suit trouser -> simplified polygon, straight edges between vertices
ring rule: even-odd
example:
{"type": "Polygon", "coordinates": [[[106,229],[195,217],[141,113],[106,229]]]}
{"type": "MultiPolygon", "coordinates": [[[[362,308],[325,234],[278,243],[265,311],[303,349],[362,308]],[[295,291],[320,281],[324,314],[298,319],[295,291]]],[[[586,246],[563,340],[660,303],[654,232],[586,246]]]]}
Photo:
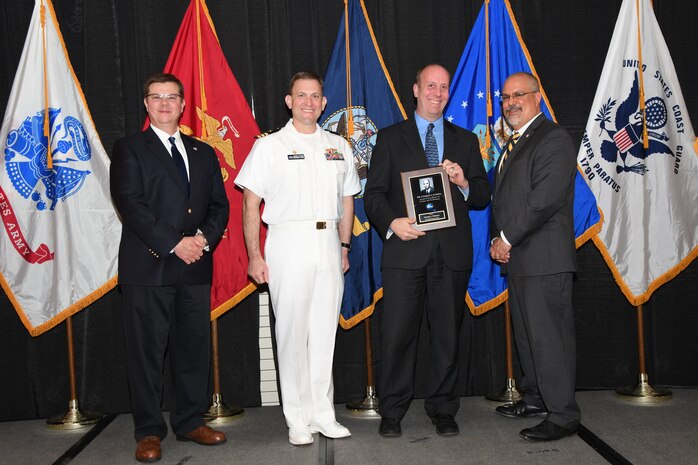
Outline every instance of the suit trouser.
{"type": "Polygon", "coordinates": [[[276,229],[272,226],[269,231],[265,247],[266,262],[269,269],[269,288],[275,319],[275,330],[283,411],[288,427],[304,427],[311,423],[322,424],[335,420],[332,369],[336,334],[343,291],[343,277],[339,239],[336,229],[317,230],[313,229],[290,230],[276,229]]]}
{"type": "Polygon", "coordinates": [[[384,294],[381,321],[381,344],[378,392],[381,416],[402,419],[407,411],[414,394],[414,378],[419,330],[424,308],[425,298],[427,303],[426,312],[431,347],[425,409],[430,418],[440,414],[455,415],[459,407],[459,398],[457,392],[459,339],[465,304],[465,297],[470,271],[454,271],[445,266],[438,241],[434,241],[432,253],[425,267],[417,269],[382,268],[384,294]]]}
{"type": "Polygon", "coordinates": [[[576,362],[576,343],[572,302],[572,272],[542,276],[524,277],[509,277],[508,281],[512,320],[517,350],[523,374],[521,385],[525,402],[546,409],[549,413],[547,419],[556,424],[566,427],[574,427],[580,422],[581,414],[575,398],[576,362]]]}
{"type": "Polygon", "coordinates": [[[137,441],[152,435],[164,438],[167,434],[167,428],[161,409],[165,350],[169,350],[171,371],[175,393],[174,404],[170,414],[170,424],[175,435],[182,436],[203,425],[203,412],[207,409],[210,365],[210,284],[187,286],[134,286],[122,285],[123,311],[128,363],[128,374],[135,430],[133,435],[137,441]]]}

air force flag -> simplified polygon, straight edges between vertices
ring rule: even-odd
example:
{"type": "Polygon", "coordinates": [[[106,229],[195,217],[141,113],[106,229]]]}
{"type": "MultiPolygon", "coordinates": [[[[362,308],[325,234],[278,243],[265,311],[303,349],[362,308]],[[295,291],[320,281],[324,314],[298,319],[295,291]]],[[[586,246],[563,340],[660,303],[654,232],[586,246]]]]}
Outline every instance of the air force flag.
{"type": "MultiPolygon", "coordinates": [[[[472,131],[479,137],[483,161],[491,180],[494,167],[511,132],[503,120],[499,103],[500,92],[506,77],[515,72],[528,72],[537,76],[507,0],[492,0],[484,3],[472,30],[451,85],[450,100],[443,114],[451,122],[472,131]]],[[[500,304],[506,299],[506,280],[500,274],[499,266],[489,256],[489,230],[491,210],[489,206],[483,210],[470,212],[473,231],[474,263],[466,300],[473,314],[479,315],[500,304]]],[[[600,217],[594,197],[582,178],[578,173],[575,186],[574,212],[576,242],[578,247],[599,230],[600,217]]],[[[554,116],[541,85],[541,110],[549,119],[554,120],[554,116]]]]}

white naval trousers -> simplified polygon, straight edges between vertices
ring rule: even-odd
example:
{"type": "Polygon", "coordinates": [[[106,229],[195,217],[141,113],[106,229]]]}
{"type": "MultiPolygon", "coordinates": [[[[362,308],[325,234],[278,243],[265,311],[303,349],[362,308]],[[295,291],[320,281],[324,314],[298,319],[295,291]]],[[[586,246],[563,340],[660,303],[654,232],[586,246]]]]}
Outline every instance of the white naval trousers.
{"type": "Polygon", "coordinates": [[[275,329],[283,411],[288,428],[307,427],[310,423],[325,424],[335,420],[332,368],[336,334],[344,283],[339,238],[335,223],[330,223],[331,229],[315,229],[315,222],[305,222],[298,227],[288,227],[289,223],[281,225],[270,225],[265,246],[265,255],[269,273],[269,290],[276,322],[275,329]]]}

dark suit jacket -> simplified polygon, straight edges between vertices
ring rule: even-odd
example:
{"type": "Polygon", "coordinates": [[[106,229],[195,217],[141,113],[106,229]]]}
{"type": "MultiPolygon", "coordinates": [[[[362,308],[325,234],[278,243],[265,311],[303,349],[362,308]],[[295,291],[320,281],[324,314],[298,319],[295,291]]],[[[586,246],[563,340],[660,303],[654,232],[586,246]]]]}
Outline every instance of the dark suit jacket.
{"type": "Polygon", "coordinates": [[[505,271],[511,276],[534,276],[576,271],[573,206],[576,165],[576,152],[569,136],[565,130],[547,119],[542,114],[537,117],[520,138],[507,158],[502,169],[496,176],[492,202],[493,222],[491,229],[491,238],[498,237],[501,230],[513,247],[510,253],[510,259],[505,271]]]}
{"type": "Polygon", "coordinates": [[[182,139],[187,153],[190,181],[189,194],[168,151],[152,129],[116,140],[111,159],[110,181],[112,198],[123,224],[119,254],[118,279],[120,284],[150,286],[171,285],[177,283],[194,285],[212,283],[212,253],[207,253],[194,264],[186,265],[171,251],[184,235],[195,235],[198,229],[204,234],[212,251],[221,238],[227,224],[229,209],[218,160],[212,148],[204,143],[182,134],[182,139]]]}
{"type": "MultiPolygon", "coordinates": [[[[490,188],[481,157],[478,140],[474,134],[444,120],[444,158],[457,163],[462,167],[465,177],[469,182],[469,196],[467,202],[456,185],[449,183],[454,205],[456,226],[427,232],[425,236],[411,241],[403,241],[394,234],[384,242],[382,261],[383,267],[414,269],[426,266],[434,241],[439,241],[445,263],[450,269],[460,271],[472,269],[472,240],[469,208],[485,208],[490,198],[490,188]]],[[[364,196],[365,209],[368,216],[380,233],[381,237],[385,238],[390,224],[395,218],[407,216],[400,172],[429,168],[415,121],[410,119],[379,131],[371,160],[364,196]]]]}

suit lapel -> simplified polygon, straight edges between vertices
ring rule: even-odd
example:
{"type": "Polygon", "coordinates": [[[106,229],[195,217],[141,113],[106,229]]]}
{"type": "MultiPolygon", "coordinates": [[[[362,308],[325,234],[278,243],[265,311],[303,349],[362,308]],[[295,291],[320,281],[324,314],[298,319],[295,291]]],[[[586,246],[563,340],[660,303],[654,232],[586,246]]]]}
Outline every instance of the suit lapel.
{"type": "MultiPolygon", "coordinates": [[[[505,163],[497,177],[499,179],[503,178],[517,154],[521,152],[531,137],[546,119],[545,115],[541,113],[529,126],[526,130],[524,134],[522,134],[508,155],[505,163]]],[[[501,164],[501,159],[499,163],[501,164]]]]}
{"type": "MultiPolygon", "coordinates": [[[[161,141],[152,129],[150,127],[143,133],[146,145],[148,148],[162,164],[165,169],[181,189],[187,193],[187,189],[168,150],[161,141]]],[[[187,152],[189,155],[189,150],[187,147],[187,152]]],[[[191,169],[191,162],[190,164],[190,171],[191,169]]]]}
{"type": "Polygon", "coordinates": [[[418,164],[426,168],[428,165],[425,152],[419,134],[416,123],[412,117],[403,127],[403,137],[405,142],[413,156],[418,160],[418,164]]]}
{"type": "Polygon", "coordinates": [[[450,155],[456,150],[456,132],[451,124],[446,120],[444,120],[444,144],[443,159],[448,159],[452,161],[454,157],[450,155]],[[448,157],[451,156],[451,158],[448,157]]]}
{"type": "Polygon", "coordinates": [[[198,165],[199,157],[197,156],[198,150],[192,139],[188,136],[182,134],[181,137],[186,150],[189,168],[189,174],[190,186],[194,184],[195,177],[200,174],[199,166],[198,165]]]}

